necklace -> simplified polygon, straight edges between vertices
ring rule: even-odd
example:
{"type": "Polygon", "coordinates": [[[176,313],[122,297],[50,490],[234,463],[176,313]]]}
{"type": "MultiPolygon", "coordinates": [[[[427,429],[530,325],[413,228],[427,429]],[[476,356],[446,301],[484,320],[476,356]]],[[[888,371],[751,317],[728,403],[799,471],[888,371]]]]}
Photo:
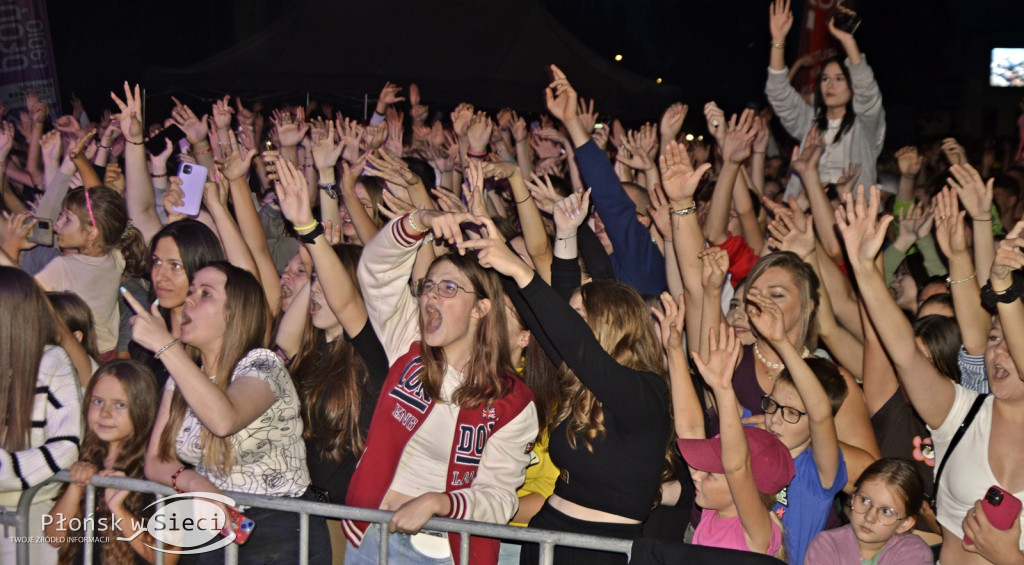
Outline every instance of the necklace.
{"type": "MultiPolygon", "coordinates": [[[[753,348],[755,355],[760,362],[773,371],[777,372],[785,369],[785,364],[772,362],[766,359],[760,351],[757,342],[755,342],[753,348]]],[[[801,354],[801,358],[807,358],[810,354],[809,349],[805,346],[801,354]]],[[[774,375],[769,372],[769,378],[774,381],[774,375]]]]}

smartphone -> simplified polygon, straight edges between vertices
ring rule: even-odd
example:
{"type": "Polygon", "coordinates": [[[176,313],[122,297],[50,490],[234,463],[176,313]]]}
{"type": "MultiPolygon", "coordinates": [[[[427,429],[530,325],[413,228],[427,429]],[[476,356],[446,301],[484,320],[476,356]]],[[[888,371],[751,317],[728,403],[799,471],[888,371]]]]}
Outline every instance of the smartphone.
{"type": "Polygon", "coordinates": [[[841,10],[837,8],[831,13],[831,18],[836,28],[842,31],[852,34],[857,30],[862,20],[858,15],[848,10],[841,10]]]}
{"type": "MultiPolygon", "coordinates": [[[[992,486],[988,490],[982,502],[982,506],[986,517],[993,526],[1000,530],[1009,530],[1022,511],[1022,502],[1013,495],[998,486],[992,486]]],[[[965,535],[964,544],[973,545],[973,541],[965,535]]]]}
{"type": "Polygon", "coordinates": [[[54,237],[52,221],[50,219],[35,217],[36,223],[33,227],[28,236],[28,241],[41,245],[49,246],[53,246],[54,242],[54,237]]]}
{"type": "Polygon", "coordinates": [[[207,168],[201,165],[188,163],[180,163],[177,176],[182,180],[181,188],[184,194],[184,202],[182,206],[174,207],[174,211],[188,215],[193,216],[199,213],[202,202],[204,187],[208,172],[207,168]]]}
{"type": "Polygon", "coordinates": [[[255,527],[255,522],[242,514],[236,507],[227,506],[229,521],[221,531],[221,535],[230,536],[233,531],[234,535],[234,542],[240,545],[244,545],[255,527]]]}
{"type": "Polygon", "coordinates": [[[185,134],[178,125],[173,123],[165,128],[145,142],[146,149],[150,154],[157,155],[163,152],[166,148],[165,139],[170,139],[172,143],[172,155],[179,150],[181,140],[185,138],[185,134]]]}

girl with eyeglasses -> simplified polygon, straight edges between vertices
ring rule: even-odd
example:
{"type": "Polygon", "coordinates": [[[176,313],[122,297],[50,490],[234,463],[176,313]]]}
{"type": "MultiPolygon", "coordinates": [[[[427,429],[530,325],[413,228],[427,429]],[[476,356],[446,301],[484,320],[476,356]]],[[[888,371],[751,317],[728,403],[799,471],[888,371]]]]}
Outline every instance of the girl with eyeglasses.
{"type": "Polygon", "coordinates": [[[931,565],[934,561],[932,550],[921,538],[911,532],[916,522],[916,517],[924,501],[924,487],[921,477],[912,463],[902,459],[889,458],[879,460],[867,468],[856,482],[856,489],[851,499],[850,524],[818,534],[810,544],[804,563],[871,563],[877,565],[931,565]]]}
{"type": "MultiPolygon", "coordinates": [[[[361,458],[350,483],[345,504],[395,512],[388,526],[389,556],[396,563],[458,563],[462,541],[459,535],[421,532],[422,526],[434,516],[505,524],[512,518],[518,505],[516,488],[523,483],[533,443],[538,436],[538,421],[532,393],[511,369],[504,293],[497,275],[481,267],[472,255],[449,253],[432,260],[424,278],[410,288],[408,283],[420,250],[430,254],[432,249],[422,247],[428,232],[452,244],[462,241],[461,223],[480,223],[473,215],[420,210],[393,219],[365,246],[357,272],[368,317],[386,352],[390,368],[375,408],[361,458]]],[[[349,542],[345,554],[346,564],[378,563],[380,526],[347,519],[341,523],[349,542]]],[[[279,198],[283,211],[305,190],[302,178],[290,163],[281,163],[279,198]]],[[[471,537],[469,563],[496,564],[499,540],[471,537]]],[[[297,233],[321,245],[320,226],[314,223],[297,233]]]]}

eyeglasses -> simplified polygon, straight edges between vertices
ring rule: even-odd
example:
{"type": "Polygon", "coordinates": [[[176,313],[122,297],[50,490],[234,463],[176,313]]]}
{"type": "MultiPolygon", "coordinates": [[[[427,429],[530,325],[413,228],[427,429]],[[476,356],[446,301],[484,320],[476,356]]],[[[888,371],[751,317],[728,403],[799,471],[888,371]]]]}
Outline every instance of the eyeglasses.
{"type": "Polygon", "coordinates": [[[906,519],[906,516],[899,518],[899,513],[895,508],[874,506],[869,498],[856,492],[852,497],[851,502],[851,509],[859,514],[867,514],[873,507],[877,512],[877,519],[879,523],[885,526],[890,526],[898,522],[906,519]]]}
{"type": "Polygon", "coordinates": [[[765,414],[773,414],[780,410],[782,411],[782,416],[783,420],[791,424],[795,424],[799,422],[802,416],[806,416],[808,414],[793,407],[781,405],[769,395],[763,395],[761,403],[761,407],[765,414]]]}
{"type": "Polygon", "coordinates": [[[443,298],[454,298],[460,290],[469,294],[478,295],[478,293],[465,289],[456,282],[449,280],[434,281],[425,278],[421,278],[412,284],[411,289],[413,295],[419,297],[436,289],[439,296],[443,298]]]}

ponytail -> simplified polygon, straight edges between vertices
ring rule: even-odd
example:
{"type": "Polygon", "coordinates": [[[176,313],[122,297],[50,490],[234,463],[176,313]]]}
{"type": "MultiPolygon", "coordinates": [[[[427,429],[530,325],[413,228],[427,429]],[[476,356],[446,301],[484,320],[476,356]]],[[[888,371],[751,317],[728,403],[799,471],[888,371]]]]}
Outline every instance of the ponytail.
{"type": "Polygon", "coordinates": [[[147,276],[148,271],[147,267],[148,261],[148,249],[141,231],[134,227],[132,221],[129,219],[125,228],[117,245],[119,247],[126,264],[125,271],[128,276],[136,278],[143,278],[147,276]]]}

